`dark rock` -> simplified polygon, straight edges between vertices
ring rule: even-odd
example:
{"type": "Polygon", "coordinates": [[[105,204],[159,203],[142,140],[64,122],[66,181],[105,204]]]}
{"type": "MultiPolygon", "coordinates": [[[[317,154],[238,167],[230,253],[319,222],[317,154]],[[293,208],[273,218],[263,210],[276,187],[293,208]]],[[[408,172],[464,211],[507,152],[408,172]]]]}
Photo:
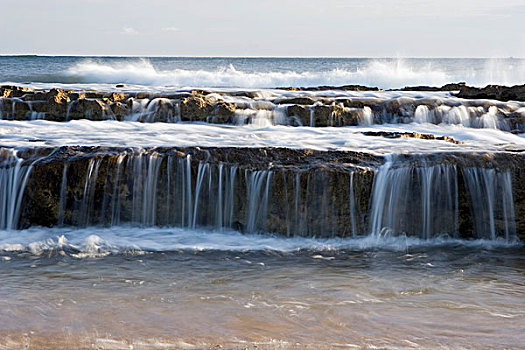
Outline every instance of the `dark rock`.
{"type": "Polygon", "coordinates": [[[105,104],[100,100],[90,99],[84,98],[76,100],[71,106],[70,109],[69,119],[71,120],[78,119],[103,120],[105,115],[105,104]]]}
{"type": "Polygon", "coordinates": [[[30,111],[31,110],[28,103],[21,101],[17,101],[15,100],[12,102],[14,106],[14,114],[13,118],[17,120],[23,120],[27,119],[27,115],[30,111]]]}
{"type": "Polygon", "coordinates": [[[294,98],[285,98],[274,101],[274,103],[279,104],[288,104],[307,105],[313,105],[316,101],[313,99],[309,97],[296,97],[294,98]]]}
{"type": "Polygon", "coordinates": [[[503,86],[497,85],[489,85],[483,88],[479,88],[467,86],[462,87],[459,92],[456,96],[461,98],[472,99],[493,99],[503,101],[515,100],[516,101],[525,101],[525,85],[518,85],[510,87],[503,86]]]}
{"type": "Polygon", "coordinates": [[[279,88],[277,89],[292,91],[319,91],[332,90],[355,91],[379,91],[380,89],[376,87],[370,87],[359,85],[345,85],[343,86],[329,86],[307,87],[293,87],[279,88]]]}
{"type": "Polygon", "coordinates": [[[464,144],[460,141],[456,141],[454,138],[447,136],[436,136],[432,134],[423,134],[416,132],[397,132],[377,131],[379,132],[371,131],[362,132],[363,135],[370,136],[376,136],[388,138],[412,138],[430,140],[440,140],[450,142],[456,144],[464,144]]]}
{"type": "Polygon", "coordinates": [[[334,104],[329,106],[324,105],[318,106],[314,106],[313,119],[313,126],[321,127],[330,126],[353,126],[358,125],[359,122],[357,113],[354,112],[346,108],[341,104],[334,104]]]}
{"type": "Polygon", "coordinates": [[[104,94],[104,96],[102,97],[106,98],[111,102],[121,101],[126,99],[127,97],[128,99],[128,95],[123,93],[117,93],[113,92],[115,93],[110,93],[104,94]]]}
{"type": "Polygon", "coordinates": [[[223,124],[227,123],[231,121],[231,117],[235,115],[236,107],[235,103],[219,102],[215,104],[210,108],[213,108],[212,113],[213,114],[210,120],[207,121],[214,123],[223,124]]]}
{"type": "Polygon", "coordinates": [[[440,87],[424,86],[411,86],[405,87],[401,89],[392,89],[392,91],[425,91],[429,92],[436,91],[457,91],[466,86],[466,82],[462,82],[458,83],[452,83],[446,84],[440,87]]]}
{"type": "Polygon", "coordinates": [[[256,91],[242,91],[238,92],[234,92],[229,94],[232,96],[247,97],[247,98],[254,99],[260,97],[260,94],[256,91]]]}
{"type": "Polygon", "coordinates": [[[184,121],[206,121],[207,116],[210,114],[210,105],[202,96],[196,95],[192,95],[187,97],[182,100],[180,105],[181,115],[181,119],[184,121]]]}
{"type": "Polygon", "coordinates": [[[18,98],[24,96],[28,91],[32,91],[29,89],[24,87],[14,86],[1,86],[0,89],[0,97],[11,98],[18,98]]]}
{"type": "Polygon", "coordinates": [[[110,105],[110,107],[111,111],[117,120],[122,121],[129,112],[129,110],[128,105],[121,102],[115,102],[110,105]]]}
{"type": "Polygon", "coordinates": [[[71,101],[85,98],[87,97],[85,93],[75,92],[69,94],[69,97],[71,101]]]}
{"type": "Polygon", "coordinates": [[[51,89],[45,96],[47,101],[45,110],[47,114],[47,119],[55,121],[65,121],[66,117],[68,104],[70,101],[68,94],[65,90],[59,89],[51,89]]]}
{"type": "Polygon", "coordinates": [[[214,114],[215,114],[222,117],[229,117],[234,115],[236,110],[236,106],[234,103],[220,102],[214,105],[214,114]]]}
{"type": "MultiPolygon", "coordinates": [[[[310,117],[311,115],[310,108],[305,106],[299,105],[293,105],[287,107],[287,115],[290,117],[295,117],[300,122],[298,123],[292,123],[296,126],[302,125],[305,126],[309,126],[310,124],[310,117]]],[[[294,118],[292,118],[293,122],[294,118]]]]}

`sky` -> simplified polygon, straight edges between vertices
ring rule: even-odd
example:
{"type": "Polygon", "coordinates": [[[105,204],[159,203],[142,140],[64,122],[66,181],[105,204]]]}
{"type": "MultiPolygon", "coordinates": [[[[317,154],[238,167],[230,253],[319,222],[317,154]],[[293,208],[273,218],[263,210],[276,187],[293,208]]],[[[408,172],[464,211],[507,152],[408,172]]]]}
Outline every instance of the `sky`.
{"type": "Polygon", "coordinates": [[[326,57],[525,57],[525,31],[522,26],[525,16],[525,0],[223,0],[37,0],[0,0],[0,21],[3,33],[0,37],[0,54],[98,55],[181,56],[275,56],[294,57],[303,56],[326,57]]]}

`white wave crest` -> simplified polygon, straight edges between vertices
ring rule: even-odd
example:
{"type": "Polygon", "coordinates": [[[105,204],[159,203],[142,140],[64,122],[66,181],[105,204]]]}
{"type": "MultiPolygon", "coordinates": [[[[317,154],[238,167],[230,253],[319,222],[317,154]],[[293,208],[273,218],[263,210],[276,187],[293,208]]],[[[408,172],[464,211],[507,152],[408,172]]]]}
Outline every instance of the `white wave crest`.
{"type": "Polygon", "coordinates": [[[66,70],[63,75],[55,77],[59,82],[74,83],[102,83],[113,84],[122,83],[152,86],[195,87],[249,88],[299,87],[356,85],[376,86],[383,89],[387,89],[421,85],[440,86],[448,83],[464,81],[470,85],[483,86],[489,84],[516,85],[525,83],[525,65],[523,60],[505,59],[489,59],[475,63],[475,67],[471,67],[465,62],[447,65],[430,59],[426,64],[413,66],[408,60],[379,59],[364,61],[354,69],[340,69],[324,70],[321,64],[316,71],[259,71],[247,72],[236,69],[233,64],[214,70],[194,70],[182,69],[162,70],[157,68],[147,59],[146,58],[109,64],[88,59],[80,62],[66,70]]]}
{"type": "Polygon", "coordinates": [[[119,83],[160,86],[195,87],[229,87],[252,88],[270,88],[296,86],[309,87],[325,85],[336,86],[355,84],[370,86],[377,86],[384,89],[423,84],[439,86],[450,82],[453,78],[441,70],[433,69],[429,66],[416,69],[409,66],[401,60],[393,62],[389,61],[372,61],[357,70],[337,69],[326,71],[310,71],[298,72],[294,71],[278,72],[245,72],[238,70],[232,65],[212,71],[202,70],[187,70],[183,69],[165,70],[156,69],[151,62],[145,59],[134,61],[124,62],[114,65],[87,60],[70,67],[65,73],[65,82],[92,83],[106,83],[115,84],[119,83]]]}
{"type": "Polygon", "coordinates": [[[489,84],[516,85],[525,83],[525,60],[521,59],[388,59],[342,59],[339,66],[330,63],[328,68],[323,61],[286,59],[284,63],[287,68],[266,68],[268,63],[272,67],[277,63],[270,58],[261,63],[255,60],[249,69],[241,70],[234,66],[236,58],[232,58],[228,66],[228,59],[221,59],[222,67],[213,68],[213,58],[203,62],[202,68],[187,69],[185,62],[195,67],[197,63],[190,58],[178,62],[181,68],[164,68],[166,63],[153,63],[147,58],[126,59],[111,61],[86,58],[61,72],[20,78],[24,81],[59,84],[81,84],[86,88],[92,88],[91,84],[116,84],[121,83],[146,87],[203,88],[260,88],[359,85],[374,86],[384,89],[392,89],[418,85],[441,86],[448,83],[463,82],[475,86],[484,86],[489,84]]]}

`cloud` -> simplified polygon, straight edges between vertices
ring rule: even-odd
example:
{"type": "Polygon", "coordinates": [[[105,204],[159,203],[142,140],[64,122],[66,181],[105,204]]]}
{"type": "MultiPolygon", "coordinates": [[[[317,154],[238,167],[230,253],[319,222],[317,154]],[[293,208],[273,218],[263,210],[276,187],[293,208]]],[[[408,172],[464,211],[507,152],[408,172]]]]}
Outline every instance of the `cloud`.
{"type": "Polygon", "coordinates": [[[172,27],[168,27],[162,28],[162,31],[169,32],[177,32],[181,30],[180,28],[171,26],[172,27]]]}
{"type": "Polygon", "coordinates": [[[131,35],[136,35],[140,33],[135,29],[131,27],[123,27],[121,32],[122,34],[131,35]]]}

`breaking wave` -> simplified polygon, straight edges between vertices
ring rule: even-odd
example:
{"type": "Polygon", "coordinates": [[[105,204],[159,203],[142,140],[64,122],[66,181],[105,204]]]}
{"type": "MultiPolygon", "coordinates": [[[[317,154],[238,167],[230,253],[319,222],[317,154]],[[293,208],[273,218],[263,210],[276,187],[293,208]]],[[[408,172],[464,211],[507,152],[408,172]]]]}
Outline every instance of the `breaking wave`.
{"type": "Polygon", "coordinates": [[[365,61],[354,69],[340,68],[323,71],[321,64],[318,71],[246,71],[238,70],[233,64],[214,70],[204,70],[176,69],[164,70],[153,65],[151,61],[144,59],[111,63],[87,59],[73,65],[61,73],[30,77],[33,82],[53,83],[116,84],[120,83],[153,86],[195,87],[249,88],[302,87],[310,87],[326,85],[335,86],[358,84],[386,89],[420,85],[439,86],[453,82],[465,81],[471,85],[501,84],[508,85],[521,84],[525,82],[525,66],[520,59],[517,64],[510,64],[504,60],[487,60],[480,69],[464,68],[457,70],[451,70],[431,62],[417,66],[411,66],[406,60],[373,60],[365,61]]]}

